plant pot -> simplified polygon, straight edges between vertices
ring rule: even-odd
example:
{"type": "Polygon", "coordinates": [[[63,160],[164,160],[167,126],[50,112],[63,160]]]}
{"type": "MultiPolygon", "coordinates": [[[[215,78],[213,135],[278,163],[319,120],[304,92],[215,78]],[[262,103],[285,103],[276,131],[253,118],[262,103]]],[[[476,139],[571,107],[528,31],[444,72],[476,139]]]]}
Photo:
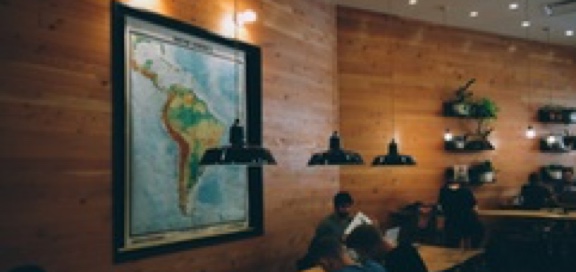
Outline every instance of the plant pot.
{"type": "Polygon", "coordinates": [[[456,115],[465,116],[469,116],[470,114],[471,109],[471,105],[467,103],[455,103],[452,105],[452,109],[453,111],[456,115]]]}
{"type": "Polygon", "coordinates": [[[562,177],[562,170],[556,169],[547,169],[547,173],[550,178],[556,180],[560,180],[562,177]]]}
{"type": "Polygon", "coordinates": [[[490,172],[484,172],[479,175],[479,178],[480,182],[485,183],[489,183],[493,182],[495,177],[495,173],[492,171],[488,171],[490,172]]]}

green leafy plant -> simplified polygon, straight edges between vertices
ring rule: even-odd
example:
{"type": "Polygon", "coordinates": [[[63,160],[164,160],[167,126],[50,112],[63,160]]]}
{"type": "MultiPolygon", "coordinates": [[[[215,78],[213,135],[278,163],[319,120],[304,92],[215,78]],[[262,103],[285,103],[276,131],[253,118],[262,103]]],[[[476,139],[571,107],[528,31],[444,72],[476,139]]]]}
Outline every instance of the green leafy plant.
{"type": "Polygon", "coordinates": [[[481,98],[478,100],[473,102],[473,116],[478,118],[487,119],[496,119],[498,114],[499,109],[496,103],[492,100],[484,97],[485,98],[481,98]]]}

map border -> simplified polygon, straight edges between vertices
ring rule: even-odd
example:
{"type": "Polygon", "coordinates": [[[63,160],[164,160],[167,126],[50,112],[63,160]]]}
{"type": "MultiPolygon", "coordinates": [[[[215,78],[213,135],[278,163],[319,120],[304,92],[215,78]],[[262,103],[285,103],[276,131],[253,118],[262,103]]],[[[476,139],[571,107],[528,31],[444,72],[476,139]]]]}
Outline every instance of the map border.
{"type": "Polygon", "coordinates": [[[263,235],[264,231],[263,218],[263,175],[261,167],[248,167],[248,226],[244,229],[218,233],[209,233],[205,236],[181,239],[160,239],[134,247],[129,242],[131,238],[128,229],[130,204],[126,197],[130,185],[128,163],[131,155],[127,146],[129,136],[127,125],[130,121],[127,112],[128,94],[127,86],[128,76],[125,68],[127,64],[126,43],[126,31],[128,18],[134,18],[170,30],[183,33],[195,38],[243,52],[246,64],[245,83],[245,100],[246,104],[243,110],[246,114],[246,140],[248,144],[261,145],[262,137],[261,48],[240,41],[229,39],[185,23],[143,10],[132,8],[120,3],[115,2],[111,5],[112,73],[113,80],[112,101],[112,140],[113,156],[112,160],[113,180],[113,248],[115,262],[122,262],[160,254],[184,250],[263,235]]]}

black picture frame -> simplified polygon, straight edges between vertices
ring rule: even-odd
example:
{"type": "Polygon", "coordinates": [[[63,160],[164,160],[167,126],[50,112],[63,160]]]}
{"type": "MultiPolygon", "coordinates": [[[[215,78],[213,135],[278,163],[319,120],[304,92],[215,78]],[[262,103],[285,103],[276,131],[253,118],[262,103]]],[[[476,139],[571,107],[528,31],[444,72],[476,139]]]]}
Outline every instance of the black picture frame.
{"type": "MultiPolygon", "coordinates": [[[[172,45],[198,47],[198,52],[205,50],[221,50],[230,56],[232,51],[234,67],[241,67],[234,71],[235,82],[234,87],[239,87],[239,96],[244,95],[244,99],[238,98],[238,111],[244,113],[240,118],[245,124],[247,144],[261,145],[262,139],[261,70],[261,52],[258,47],[236,40],[225,38],[194,26],[169,18],[114,2],[111,6],[112,74],[113,85],[112,96],[112,117],[113,223],[113,257],[115,262],[122,262],[160,254],[206,246],[224,242],[258,236],[264,234],[263,215],[263,176],[261,167],[245,167],[239,170],[246,174],[245,190],[247,194],[245,214],[247,218],[240,223],[233,222],[219,231],[212,230],[202,234],[202,227],[194,226],[188,230],[179,229],[174,237],[170,234],[173,230],[163,230],[150,233],[138,234],[133,231],[133,210],[141,207],[132,204],[135,187],[134,177],[137,170],[133,168],[131,163],[137,159],[132,151],[137,134],[133,130],[136,113],[132,112],[133,96],[130,60],[128,50],[132,44],[131,35],[155,35],[154,31],[167,31],[161,35],[171,38],[172,45]],[[134,29],[145,33],[133,34],[134,29]],[[133,22],[141,24],[134,28],[133,22]]],[[[228,127],[222,133],[227,137],[228,127]]],[[[161,215],[157,220],[166,220],[161,215]]],[[[231,124],[234,120],[225,120],[231,124]]],[[[223,166],[211,166],[219,169],[223,166]]]]}

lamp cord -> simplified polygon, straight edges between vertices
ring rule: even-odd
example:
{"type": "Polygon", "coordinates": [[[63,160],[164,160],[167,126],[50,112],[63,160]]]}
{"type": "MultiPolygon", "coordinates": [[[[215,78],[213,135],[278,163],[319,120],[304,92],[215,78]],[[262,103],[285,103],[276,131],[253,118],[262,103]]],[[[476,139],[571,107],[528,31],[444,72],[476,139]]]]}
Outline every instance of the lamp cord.
{"type": "Polygon", "coordinates": [[[242,104],[241,106],[242,101],[241,96],[242,91],[239,86],[239,81],[238,76],[239,78],[238,47],[239,32],[238,17],[238,0],[233,0],[233,14],[234,36],[234,56],[233,60],[234,66],[234,87],[238,92],[238,99],[237,118],[241,120],[241,114],[242,114],[241,110],[242,104]]]}
{"type": "MultiPolygon", "coordinates": [[[[546,31],[546,39],[548,46],[550,43],[550,34],[551,30],[549,26],[547,26],[543,28],[543,31],[546,31]]],[[[553,99],[553,93],[552,88],[549,88],[549,104],[552,105],[553,99]]]]}
{"type": "Polygon", "coordinates": [[[531,61],[530,57],[529,52],[526,53],[528,53],[527,57],[528,57],[527,69],[528,87],[528,95],[527,99],[528,109],[532,108],[531,107],[531,92],[533,91],[532,76],[531,61]]]}

